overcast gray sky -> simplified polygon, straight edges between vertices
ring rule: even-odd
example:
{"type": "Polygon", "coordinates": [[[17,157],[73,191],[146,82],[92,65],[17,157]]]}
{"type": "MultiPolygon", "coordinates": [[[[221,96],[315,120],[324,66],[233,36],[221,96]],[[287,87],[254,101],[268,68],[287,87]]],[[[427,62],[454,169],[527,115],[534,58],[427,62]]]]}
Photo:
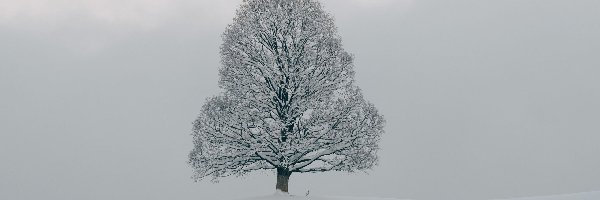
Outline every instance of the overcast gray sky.
{"type": "MultiPolygon", "coordinates": [[[[479,200],[519,196],[545,195],[600,190],[600,0],[471,0],[322,0],[326,10],[334,14],[346,49],[356,55],[357,80],[367,97],[387,118],[386,133],[382,141],[381,162],[369,175],[336,173],[291,176],[291,193],[304,194],[309,188],[312,194],[395,197],[421,200],[479,200]]],[[[224,180],[218,184],[191,181],[191,168],[186,165],[188,151],[192,148],[191,125],[206,97],[217,94],[220,35],[231,19],[241,0],[127,0],[0,0],[0,199],[23,200],[35,199],[146,200],[228,199],[273,193],[276,178],[268,172],[224,180]]]]}

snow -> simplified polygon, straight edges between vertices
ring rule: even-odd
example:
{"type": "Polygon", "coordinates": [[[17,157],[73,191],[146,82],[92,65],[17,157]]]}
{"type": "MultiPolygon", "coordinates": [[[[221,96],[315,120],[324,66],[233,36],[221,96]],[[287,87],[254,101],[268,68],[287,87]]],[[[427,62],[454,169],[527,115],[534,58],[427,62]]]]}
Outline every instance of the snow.
{"type": "Polygon", "coordinates": [[[586,192],[584,193],[566,194],[549,196],[531,197],[518,198],[506,199],[497,199],[500,200],[600,200],[600,191],[595,191],[597,192],[586,192]]]}
{"type": "MultiPolygon", "coordinates": [[[[273,195],[257,197],[237,200],[400,200],[402,199],[390,198],[361,197],[347,197],[325,196],[314,196],[310,195],[306,196],[300,196],[290,195],[283,193],[277,193],[273,195]]],[[[528,197],[517,198],[503,199],[495,199],[498,200],[600,200],[600,191],[592,192],[569,194],[556,195],[550,196],[528,197]]],[[[403,200],[408,200],[407,198],[403,200]]]]}
{"type": "Polygon", "coordinates": [[[286,196],[276,195],[273,195],[269,196],[259,197],[247,199],[240,199],[243,200],[399,200],[401,199],[386,198],[382,198],[360,197],[339,197],[317,196],[286,196]]]}
{"type": "MultiPolygon", "coordinates": [[[[401,200],[401,199],[389,198],[384,198],[364,197],[352,197],[330,196],[311,196],[313,195],[303,196],[289,195],[284,193],[278,192],[273,195],[243,199],[237,199],[240,200],[401,200]]],[[[403,199],[404,200],[409,200],[407,199],[403,199]]]]}

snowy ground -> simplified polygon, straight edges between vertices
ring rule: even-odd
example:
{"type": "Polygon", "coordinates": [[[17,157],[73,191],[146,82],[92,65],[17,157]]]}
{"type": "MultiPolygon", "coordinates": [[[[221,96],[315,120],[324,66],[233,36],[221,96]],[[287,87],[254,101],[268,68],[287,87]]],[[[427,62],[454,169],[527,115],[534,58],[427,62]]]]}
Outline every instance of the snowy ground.
{"type": "Polygon", "coordinates": [[[247,199],[240,199],[243,200],[401,200],[399,199],[387,198],[383,198],[361,197],[344,197],[322,196],[287,196],[271,195],[269,196],[259,197],[247,199]]]}
{"type": "Polygon", "coordinates": [[[574,194],[570,194],[558,195],[551,196],[531,197],[522,198],[506,199],[502,199],[505,200],[600,200],[600,191],[595,192],[579,193],[574,194]]]}
{"type": "MultiPolygon", "coordinates": [[[[383,198],[361,197],[350,197],[316,196],[294,196],[279,194],[272,195],[252,198],[246,199],[238,199],[241,200],[399,200],[401,199],[387,198],[383,198]]],[[[501,199],[497,200],[600,200],[600,191],[596,192],[592,192],[572,194],[556,195],[552,196],[530,197],[523,198],[501,199]]]]}
{"type": "MultiPolygon", "coordinates": [[[[266,196],[258,197],[246,199],[238,199],[241,200],[399,200],[401,199],[387,198],[383,198],[363,197],[346,197],[324,196],[314,196],[310,195],[306,196],[297,196],[284,194],[280,193],[275,193],[277,194],[266,196]]],[[[406,200],[408,199],[403,199],[406,200]]]]}

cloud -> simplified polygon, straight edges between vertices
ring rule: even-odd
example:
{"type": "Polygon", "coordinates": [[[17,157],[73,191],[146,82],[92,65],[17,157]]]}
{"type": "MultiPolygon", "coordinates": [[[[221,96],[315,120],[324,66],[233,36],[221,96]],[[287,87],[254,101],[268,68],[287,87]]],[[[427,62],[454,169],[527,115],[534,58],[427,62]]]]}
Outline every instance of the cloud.
{"type": "Polygon", "coordinates": [[[363,17],[366,15],[357,15],[357,13],[368,13],[370,14],[365,16],[372,16],[378,14],[404,14],[408,10],[415,6],[415,0],[321,0],[326,10],[333,13],[336,19],[343,19],[356,20],[359,16],[363,17]]]}
{"type": "Polygon", "coordinates": [[[224,0],[216,1],[202,0],[198,1],[194,0],[81,0],[0,0],[0,31],[16,35],[27,35],[31,38],[40,39],[51,38],[61,46],[76,52],[89,54],[98,52],[117,43],[152,32],[151,34],[172,34],[176,36],[182,34],[192,35],[199,37],[210,29],[222,29],[223,24],[228,23],[233,16],[237,7],[241,0],[224,0]]]}
{"type": "Polygon", "coordinates": [[[370,10],[368,11],[385,9],[394,10],[399,10],[397,9],[404,10],[410,7],[414,4],[414,0],[323,0],[322,3],[328,7],[335,7],[340,9],[349,10],[353,12],[357,10],[370,10]]]}
{"type": "Polygon", "coordinates": [[[17,1],[7,0],[0,0],[0,26],[36,26],[42,24],[56,25],[74,18],[78,18],[82,17],[91,19],[101,23],[117,25],[122,25],[137,26],[147,28],[154,28],[164,23],[168,19],[182,15],[189,14],[181,11],[193,11],[199,16],[223,17],[219,14],[232,10],[231,7],[236,7],[240,0],[205,1],[182,0],[129,0],[125,1],[117,0],[21,0],[17,1]]]}
{"type": "Polygon", "coordinates": [[[349,0],[350,3],[356,5],[356,6],[372,8],[375,7],[395,6],[407,6],[413,3],[413,0],[349,0]]]}

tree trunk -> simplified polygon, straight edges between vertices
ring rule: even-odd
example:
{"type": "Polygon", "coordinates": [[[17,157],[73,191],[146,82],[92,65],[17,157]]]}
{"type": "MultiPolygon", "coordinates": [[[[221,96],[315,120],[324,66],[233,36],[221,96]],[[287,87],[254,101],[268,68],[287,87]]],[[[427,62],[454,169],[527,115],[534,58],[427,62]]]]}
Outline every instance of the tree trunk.
{"type": "Polygon", "coordinates": [[[283,192],[288,193],[288,183],[291,173],[290,171],[286,169],[278,168],[277,171],[277,177],[276,190],[282,191],[283,192]]]}

